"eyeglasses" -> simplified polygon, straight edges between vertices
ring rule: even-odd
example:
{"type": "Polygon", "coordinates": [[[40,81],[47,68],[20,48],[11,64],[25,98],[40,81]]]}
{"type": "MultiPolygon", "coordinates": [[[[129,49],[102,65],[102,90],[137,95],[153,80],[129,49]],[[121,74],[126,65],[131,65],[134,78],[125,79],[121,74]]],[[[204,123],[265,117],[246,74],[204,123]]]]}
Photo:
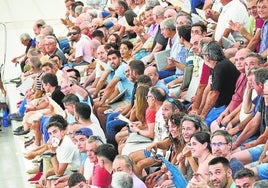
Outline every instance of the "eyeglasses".
{"type": "Polygon", "coordinates": [[[211,143],[210,146],[213,147],[217,147],[215,146],[220,147],[224,145],[229,144],[227,143],[219,142],[217,143],[211,143]]]}
{"type": "Polygon", "coordinates": [[[72,36],[78,34],[78,32],[70,32],[66,35],[68,36],[72,36]]]}
{"type": "Polygon", "coordinates": [[[101,138],[102,137],[98,136],[93,135],[89,137],[89,140],[98,141],[102,143],[103,145],[104,143],[101,138]]]}

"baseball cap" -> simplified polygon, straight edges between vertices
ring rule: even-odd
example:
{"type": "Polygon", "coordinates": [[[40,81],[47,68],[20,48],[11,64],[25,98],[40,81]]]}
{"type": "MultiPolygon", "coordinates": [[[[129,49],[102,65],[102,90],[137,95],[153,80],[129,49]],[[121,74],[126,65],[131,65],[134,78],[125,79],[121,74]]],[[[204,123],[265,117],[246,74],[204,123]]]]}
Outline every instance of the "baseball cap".
{"type": "Polygon", "coordinates": [[[89,136],[93,135],[93,133],[91,129],[89,128],[82,128],[74,133],[76,134],[74,135],[83,135],[87,137],[91,137],[89,136]]]}

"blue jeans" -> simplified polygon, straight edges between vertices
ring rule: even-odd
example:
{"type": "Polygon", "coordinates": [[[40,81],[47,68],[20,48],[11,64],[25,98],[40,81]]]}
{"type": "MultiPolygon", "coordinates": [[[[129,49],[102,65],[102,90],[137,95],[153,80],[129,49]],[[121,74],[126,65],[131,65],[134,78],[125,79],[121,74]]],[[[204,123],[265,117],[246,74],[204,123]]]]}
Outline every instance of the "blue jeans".
{"type": "Polygon", "coordinates": [[[115,140],[115,136],[125,125],[126,127],[126,122],[122,121],[123,120],[115,119],[120,113],[118,112],[114,112],[112,113],[107,115],[106,124],[106,132],[107,142],[112,144],[116,146],[117,144],[115,140]]]}
{"type": "Polygon", "coordinates": [[[24,115],[25,111],[26,111],[26,107],[25,106],[27,103],[27,101],[25,97],[22,101],[18,110],[19,115],[24,115]]]}
{"type": "Polygon", "coordinates": [[[169,76],[163,79],[164,83],[166,84],[174,80],[180,76],[174,74],[174,75],[169,76]]]}
{"type": "Polygon", "coordinates": [[[51,117],[45,116],[43,116],[40,120],[40,130],[43,135],[45,143],[47,143],[47,142],[49,139],[49,135],[47,130],[47,126],[49,122],[50,118],[51,117]]]}
{"type": "Polygon", "coordinates": [[[218,118],[218,117],[226,108],[226,107],[224,104],[223,106],[217,107],[218,108],[214,107],[212,108],[207,115],[205,119],[205,121],[208,127],[210,128],[211,123],[218,118]]]}
{"type": "Polygon", "coordinates": [[[167,77],[171,76],[175,74],[175,70],[163,70],[159,71],[159,79],[163,79],[167,77]]]}

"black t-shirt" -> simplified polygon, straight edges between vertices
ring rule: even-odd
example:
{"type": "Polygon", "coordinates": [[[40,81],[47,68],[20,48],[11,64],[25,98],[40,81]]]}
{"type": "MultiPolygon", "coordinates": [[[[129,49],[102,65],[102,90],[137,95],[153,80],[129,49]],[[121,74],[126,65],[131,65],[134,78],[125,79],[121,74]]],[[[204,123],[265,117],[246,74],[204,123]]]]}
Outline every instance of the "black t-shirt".
{"type": "Polygon", "coordinates": [[[240,73],[237,69],[232,62],[231,62],[226,58],[221,61],[218,62],[212,71],[212,79],[211,90],[215,90],[220,92],[219,96],[215,104],[215,107],[219,107],[224,105],[228,106],[231,100],[233,94],[234,94],[236,82],[240,74],[240,73]]]}
{"type": "Polygon", "coordinates": [[[166,47],[168,40],[168,38],[166,38],[161,34],[161,30],[159,25],[158,28],[158,30],[155,36],[153,43],[152,49],[154,49],[155,45],[158,43],[162,45],[163,46],[162,50],[164,50],[166,47]]]}
{"type": "Polygon", "coordinates": [[[259,135],[263,134],[266,128],[267,125],[268,127],[268,107],[266,106],[265,105],[264,99],[262,96],[260,103],[258,111],[261,112],[261,120],[259,128],[259,132],[256,134],[259,135]]]}
{"type": "Polygon", "coordinates": [[[60,86],[57,86],[53,93],[51,94],[51,98],[59,105],[60,105],[62,109],[66,109],[65,108],[63,104],[62,101],[65,95],[61,92],[61,90],[60,86]]]}
{"type": "Polygon", "coordinates": [[[54,51],[54,55],[57,55],[60,59],[62,61],[62,65],[64,65],[68,63],[68,61],[66,57],[62,51],[57,48],[55,52],[54,51]]]}

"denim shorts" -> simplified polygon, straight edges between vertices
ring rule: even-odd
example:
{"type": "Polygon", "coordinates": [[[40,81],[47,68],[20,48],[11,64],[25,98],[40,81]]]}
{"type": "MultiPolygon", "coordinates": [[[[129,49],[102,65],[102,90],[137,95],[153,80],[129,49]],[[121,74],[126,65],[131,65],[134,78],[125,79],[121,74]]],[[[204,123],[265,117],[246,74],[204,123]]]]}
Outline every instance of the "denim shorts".
{"type": "Polygon", "coordinates": [[[260,180],[267,179],[268,179],[268,163],[264,163],[259,165],[255,168],[257,168],[258,176],[260,180]]]}
{"type": "Polygon", "coordinates": [[[264,148],[264,144],[261,144],[259,145],[249,149],[248,150],[251,156],[252,162],[258,161],[261,154],[264,148]]]}

